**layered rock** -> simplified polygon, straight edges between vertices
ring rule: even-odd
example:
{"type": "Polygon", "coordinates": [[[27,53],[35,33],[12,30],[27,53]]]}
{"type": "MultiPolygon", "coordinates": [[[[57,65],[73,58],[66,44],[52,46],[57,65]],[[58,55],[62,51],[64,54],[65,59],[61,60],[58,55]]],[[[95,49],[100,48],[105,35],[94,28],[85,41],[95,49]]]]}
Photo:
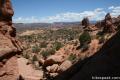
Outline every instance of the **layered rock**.
{"type": "Polygon", "coordinates": [[[113,24],[112,18],[109,12],[105,17],[103,25],[104,26],[103,31],[105,33],[111,33],[115,32],[115,26],[113,24]]]}
{"type": "Polygon", "coordinates": [[[15,38],[16,34],[16,30],[12,22],[12,17],[14,13],[10,0],[0,0],[0,80],[17,80],[18,76],[19,76],[18,72],[17,57],[15,55],[16,53],[20,53],[22,50],[21,43],[15,38]]]}
{"type": "Polygon", "coordinates": [[[113,23],[116,27],[118,31],[120,28],[120,14],[119,16],[115,18],[115,17],[111,20],[113,20],[113,23]]]}
{"type": "Polygon", "coordinates": [[[4,59],[5,58],[14,55],[12,54],[18,52],[22,51],[22,49],[20,45],[20,42],[19,41],[15,39],[16,34],[16,30],[12,22],[12,17],[14,13],[13,8],[12,10],[12,6],[10,0],[0,0],[0,60],[4,59]]]}

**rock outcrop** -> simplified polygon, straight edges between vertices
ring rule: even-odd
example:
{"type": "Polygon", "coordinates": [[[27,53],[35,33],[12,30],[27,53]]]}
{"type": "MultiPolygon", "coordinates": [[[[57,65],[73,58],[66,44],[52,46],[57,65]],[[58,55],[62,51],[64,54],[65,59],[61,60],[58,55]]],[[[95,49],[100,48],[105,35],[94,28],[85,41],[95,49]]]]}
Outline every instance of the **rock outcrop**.
{"type": "Polygon", "coordinates": [[[114,33],[115,31],[115,26],[113,24],[112,18],[109,12],[108,14],[106,14],[103,25],[104,26],[103,31],[103,33],[114,33]]]}
{"type": "Polygon", "coordinates": [[[13,12],[12,6],[10,0],[0,0],[0,60],[1,60],[8,57],[13,55],[13,53],[21,52],[22,50],[22,48],[19,41],[15,39],[16,34],[16,30],[12,22],[12,17],[14,13],[14,10],[13,12]]]}
{"type": "Polygon", "coordinates": [[[113,20],[113,24],[116,26],[117,30],[120,30],[120,14],[119,16],[115,18],[115,17],[111,20],[113,20]]]}
{"type": "Polygon", "coordinates": [[[120,15],[117,17],[111,17],[110,13],[108,13],[105,17],[105,19],[97,22],[95,25],[96,27],[100,29],[103,28],[105,29],[103,31],[107,33],[111,33],[116,31],[115,30],[119,30],[120,26],[119,28],[120,24],[120,15]],[[118,28],[119,29],[117,29],[117,28],[118,28]]]}
{"type": "Polygon", "coordinates": [[[90,80],[94,79],[95,80],[99,78],[99,79],[101,78],[105,78],[109,76],[110,80],[117,78],[118,79],[120,75],[120,61],[119,63],[120,57],[120,48],[119,50],[120,44],[120,30],[119,33],[118,31],[116,35],[115,35],[109,40],[105,43],[101,49],[92,56],[88,58],[87,58],[82,61],[81,60],[79,61],[70,68],[64,72],[62,73],[53,80],[79,80],[77,79],[82,80],[90,80]]]}
{"type": "Polygon", "coordinates": [[[18,76],[19,76],[18,72],[17,57],[14,55],[18,53],[19,54],[22,50],[21,43],[15,38],[16,34],[16,30],[12,22],[12,17],[14,13],[10,0],[0,0],[0,80],[17,80],[18,76]]]}
{"type": "Polygon", "coordinates": [[[87,17],[82,20],[82,25],[85,27],[83,28],[87,28],[89,25],[89,19],[87,17]]]}

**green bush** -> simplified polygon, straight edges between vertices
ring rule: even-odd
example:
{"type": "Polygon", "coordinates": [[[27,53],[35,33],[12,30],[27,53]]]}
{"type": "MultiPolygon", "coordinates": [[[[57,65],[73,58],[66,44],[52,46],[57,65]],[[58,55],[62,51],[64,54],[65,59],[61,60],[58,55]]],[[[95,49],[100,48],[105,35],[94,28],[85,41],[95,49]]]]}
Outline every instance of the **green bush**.
{"type": "Polygon", "coordinates": [[[38,53],[40,50],[39,46],[38,45],[34,45],[32,48],[32,52],[34,53],[38,53]]]}
{"type": "Polygon", "coordinates": [[[80,35],[79,40],[82,47],[84,44],[87,44],[91,42],[91,37],[89,33],[90,32],[85,31],[80,35]]]}
{"type": "Polygon", "coordinates": [[[23,55],[24,58],[29,59],[30,58],[29,54],[25,53],[23,55]]]}
{"type": "Polygon", "coordinates": [[[34,55],[32,59],[33,63],[35,61],[38,61],[38,59],[36,55],[34,55]]]}
{"type": "Polygon", "coordinates": [[[47,43],[45,42],[41,42],[41,44],[39,46],[42,48],[46,48],[47,47],[47,43]]]}
{"type": "Polygon", "coordinates": [[[63,47],[63,44],[60,42],[54,42],[53,44],[53,48],[57,51],[62,47],[63,47]]]}
{"type": "Polygon", "coordinates": [[[55,52],[55,50],[53,49],[48,49],[50,50],[43,51],[42,50],[41,55],[46,58],[47,57],[54,54],[55,52]]]}
{"type": "Polygon", "coordinates": [[[72,62],[76,60],[76,56],[72,54],[68,57],[68,60],[72,61],[72,62]]]}

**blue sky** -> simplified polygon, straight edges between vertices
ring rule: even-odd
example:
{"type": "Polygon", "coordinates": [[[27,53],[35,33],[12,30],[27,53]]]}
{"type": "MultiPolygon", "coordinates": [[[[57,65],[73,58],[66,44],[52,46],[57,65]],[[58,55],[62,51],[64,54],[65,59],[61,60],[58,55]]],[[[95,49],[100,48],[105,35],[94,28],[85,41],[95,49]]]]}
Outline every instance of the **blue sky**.
{"type": "Polygon", "coordinates": [[[22,22],[26,23],[37,22],[66,22],[79,21],[83,19],[81,18],[88,17],[92,20],[98,20],[102,19],[107,12],[111,12],[111,15],[116,16],[120,14],[120,0],[11,0],[14,8],[15,14],[13,18],[13,21],[16,22],[22,22]]]}

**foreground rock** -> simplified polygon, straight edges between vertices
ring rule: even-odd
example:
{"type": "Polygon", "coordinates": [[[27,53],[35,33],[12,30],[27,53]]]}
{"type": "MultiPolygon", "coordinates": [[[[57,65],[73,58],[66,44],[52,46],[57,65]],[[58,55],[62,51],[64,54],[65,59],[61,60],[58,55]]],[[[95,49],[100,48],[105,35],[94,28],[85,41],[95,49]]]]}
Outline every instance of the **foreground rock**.
{"type": "Polygon", "coordinates": [[[72,66],[72,62],[68,60],[65,61],[61,64],[59,68],[60,72],[66,71],[68,69],[72,66]]]}
{"type": "Polygon", "coordinates": [[[15,56],[11,58],[4,64],[2,65],[4,66],[0,67],[0,80],[17,80],[19,75],[18,72],[17,58],[15,56]]]}
{"type": "Polygon", "coordinates": [[[44,66],[50,66],[57,63],[62,63],[64,61],[64,57],[61,55],[51,55],[51,56],[47,58],[48,59],[44,62],[44,66]]]}
{"type": "Polygon", "coordinates": [[[0,60],[7,57],[9,56],[7,55],[12,56],[14,52],[15,53],[23,51],[22,50],[21,45],[20,47],[20,42],[19,41],[15,39],[16,34],[16,30],[12,23],[12,17],[14,13],[13,8],[12,10],[12,6],[10,0],[1,0],[0,3],[0,13],[1,11],[0,18],[0,60]]]}
{"type": "Polygon", "coordinates": [[[41,70],[35,70],[31,64],[27,65],[28,61],[27,59],[23,58],[19,58],[17,59],[18,67],[18,71],[19,75],[20,75],[26,80],[39,80],[43,79],[43,71],[41,70]]]}
{"type": "Polygon", "coordinates": [[[21,44],[18,40],[17,41],[15,37],[16,35],[16,30],[14,26],[13,25],[12,21],[12,17],[14,13],[10,0],[0,0],[0,80],[17,80],[19,75],[18,72],[17,57],[15,55],[20,53],[22,50],[21,44]]]}

